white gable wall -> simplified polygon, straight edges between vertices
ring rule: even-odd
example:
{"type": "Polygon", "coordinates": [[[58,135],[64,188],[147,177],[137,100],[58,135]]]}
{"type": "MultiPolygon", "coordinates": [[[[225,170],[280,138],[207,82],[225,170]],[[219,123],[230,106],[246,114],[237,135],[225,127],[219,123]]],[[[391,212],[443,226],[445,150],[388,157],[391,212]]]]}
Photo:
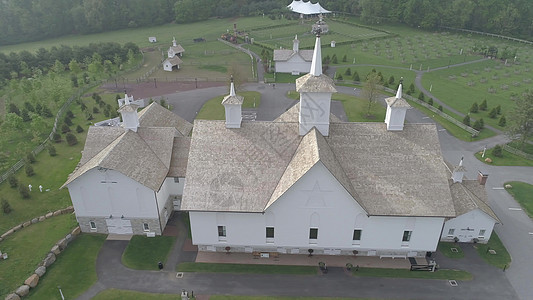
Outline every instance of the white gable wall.
{"type": "Polygon", "coordinates": [[[442,241],[453,241],[456,236],[459,240],[459,242],[473,242],[474,237],[478,239],[480,243],[487,243],[490,237],[496,222],[494,219],[478,208],[452,219],[445,222],[441,238],[442,241]],[[484,236],[480,236],[480,230],[485,230],[484,236]],[[453,234],[449,234],[451,228],[453,230],[453,234]]]}
{"type": "Polygon", "coordinates": [[[155,201],[155,193],[150,189],[124,175],[119,172],[113,170],[99,171],[97,168],[90,170],[68,185],[69,191],[75,210],[77,216],[131,216],[147,218],[157,217],[157,213],[155,201]]]}
{"type": "Polygon", "coordinates": [[[272,249],[282,252],[287,252],[298,248],[300,253],[306,253],[307,249],[312,248],[319,254],[328,249],[334,249],[345,254],[357,249],[364,255],[370,250],[377,250],[377,255],[398,254],[406,254],[412,251],[420,251],[420,255],[426,251],[435,251],[438,242],[444,218],[384,217],[367,217],[364,211],[329,172],[322,163],[318,163],[263,213],[190,212],[193,243],[200,246],[200,250],[224,249],[227,245],[238,251],[250,246],[256,251],[272,249]],[[403,230],[412,230],[411,242],[402,244],[403,230]],[[362,229],[362,240],[355,243],[352,239],[354,229],[362,229]],[[267,243],[266,226],[274,227],[275,237],[267,243]],[[318,228],[318,237],[315,241],[309,239],[310,227],[318,228]],[[219,238],[217,229],[219,225],[226,226],[226,238],[219,238]]]}
{"type": "Polygon", "coordinates": [[[310,72],[311,65],[311,61],[305,61],[300,55],[296,54],[286,61],[275,61],[275,71],[282,73],[297,73],[295,72],[306,74],[310,72]]]}

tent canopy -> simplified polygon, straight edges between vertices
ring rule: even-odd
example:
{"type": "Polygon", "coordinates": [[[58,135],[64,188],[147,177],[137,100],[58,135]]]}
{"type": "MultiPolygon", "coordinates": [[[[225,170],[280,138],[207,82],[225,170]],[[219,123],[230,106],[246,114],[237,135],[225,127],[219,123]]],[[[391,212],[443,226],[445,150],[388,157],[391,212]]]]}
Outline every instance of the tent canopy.
{"type": "Polygon", "coordinates": [[[297,0],[293,0],[292,3],[287,6],[288,8],[294,12],[306,15],[316,14],[327,13],[331,13],[331,11],[329,11],[323,8],[318,2],[314,4],[310,1],[306,2],[297,0]]]}

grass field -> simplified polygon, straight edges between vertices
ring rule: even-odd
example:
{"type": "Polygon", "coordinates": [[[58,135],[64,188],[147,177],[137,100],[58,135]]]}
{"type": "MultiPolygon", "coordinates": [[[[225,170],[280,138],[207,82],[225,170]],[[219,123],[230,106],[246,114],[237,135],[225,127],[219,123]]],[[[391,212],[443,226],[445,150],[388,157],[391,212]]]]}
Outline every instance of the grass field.
{"type": "MultiPolygon", "coordinates": [[[[209,100],[203,105],[201,109],[198,113],[196,117],[197,119],[216,120],[225,120],[225,107],[221,104],[222,100],[225,96],[219,96],[209,100]]],[[[251,91],[243,91],[236,94],[243,96],[244,100],[242,108],[255,108],[259,106],[261,101],[261,95],[259,92],[251,91]]]]}
{"type": "Polygon", "coordinates": [[[487,244],[476,244],[475,247],[478,253],[487,263],[502,269],[509,266],[511,262],[511,258],[505,247],[494,230],[487,244]],[[490,249],[495,250],[497,254],[491,254],[487,251],[490,249]]]}
{"type": "Polygon", "coordinates": [[[452,258],[462,258],[464,257],[464,253],[459,245],[460,244],[445,242],[439,242],[438,246],[438,250],[444,255],[447,257],[452,258]],[[451,249],[453,248],[457,249],[457,252],[452,252],[451,249]]]}
{"type": "Polygon", "coordinates": [[[0,298],[19,287],[34,271],[39,263],[46,255],[55,243],[71,231],[76,225],[75,217],[70,214],[66,215],[62,215],[51,218],[23,229],[9,236],[0,244],[1,250],[10,256],[7,260],[1,261],[0,268],[0,298]]]}
{"type": "Polygon", "coordinates": [[[47,269],[45,276],[39,281],[39,285],[34,289],[32,289],[29,295],[23,299],[53,299],[62,300],[58,288],[59,285],[66,299],[74,299],[80,295],[97,281],[96,266],[96,259],[99,251],[105,241],[106,235],[94,234],[81,234],[73,241],[63,253],[59,255],[55,263],[47,269]]]}
{"type": "Polygon", "coordinates": [[[122,259],[122,263],[129,268],[139,270],[158,270],[158,262],[165,263],[168,255],[177,237],[165,236],[158,236],[151,238],[143,236],[133,236],[123,254],[122,259]]]}
{"type": "Polygon", "coordinates": [[[526,166],[533,167],[533,161],[503,150],[502,153],[503,157],[497,157],[492,154],[493,147],[489,149],[486,149],[485,157],[483,159],[481,151],[475,153],[475,157],[486,164],[497,166],[526,166]],[[485,162],[488,157],[493,161],[490,163],[485,162]]]}
{"type": "Polygon", "coordinates": [[[511,182],[506,182],[504,185],[510,184],[513,187],[510,189],[506,189],[508,193],[512,195],[515,200],[519,203],[524,210],[529,216],[531,218],[533,218],[533,185],[523,182],[513,181],[511,182]]]}
{"type": "Polygon", "coordinates": [[[252,264],[254,265],[238,264],[212,263],[180,263],[177,267],[177,272],[204,272],[227,273],[242,273],[265,274],[281,274],[304,275],[316,275],[319,268],[311,266],[297,266],[275,265],[262,265],[252,264]]]}

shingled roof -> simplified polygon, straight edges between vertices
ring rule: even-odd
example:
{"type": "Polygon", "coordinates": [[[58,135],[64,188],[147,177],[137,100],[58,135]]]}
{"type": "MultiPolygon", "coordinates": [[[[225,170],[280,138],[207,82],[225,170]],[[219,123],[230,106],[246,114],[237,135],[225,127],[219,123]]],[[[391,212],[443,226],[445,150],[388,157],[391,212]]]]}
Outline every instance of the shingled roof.
{"type": "Polygon", "coordinates": [[[158,104],[154,102],[138,113],[139,119],[139,127],[174,127],[184,136],[188,136],[192,130],[193,125],[184,119],[158,104]]]}
{"type": "Polygon", "coordinates": [[[288,49],[276,49],[278,50],[274,50],[273,56],[273,60],[276,61],[286,61],[290,60],[293,56],[298,55],[305,61],[308,62],[312,61],[313,54],[313,50],[300,50],[296,52],[296,51],[288,49]]]}
{"type": "MultiPolygon", "coordinates": [[[[303,138],[298,133],[298,121],[282,115],[276,122],[243,122],[241,129],[226,129],[223,121],[196,120],[193,130],[182,209],[196,211],[262,212],[298,180],[314,161],[320,160],[354,198],[370,215],[455,217],[455,213],[437,136],[436,126],[432,124],[407,124],[401,132],[388,132],[384,123],[330,123],[330,137],[324,137],[317,131],[303,138]],[[327,150],[323,141],[328,145],[331,151],[327,150]]],[[[297,117],[290,109],[287,113],[297,117]]]]}

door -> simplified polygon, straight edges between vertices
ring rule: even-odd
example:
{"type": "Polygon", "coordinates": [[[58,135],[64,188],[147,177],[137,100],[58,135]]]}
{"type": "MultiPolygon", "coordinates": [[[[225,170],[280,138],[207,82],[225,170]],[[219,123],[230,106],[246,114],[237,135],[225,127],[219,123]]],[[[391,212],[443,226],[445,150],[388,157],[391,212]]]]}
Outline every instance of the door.
{"type": "Polygon", "coordinates": [[[133,234],[132,228],[130,220],[122,219],[106,219],[106,224],[108,228],[108,232],[111,234],[133,234]]]}

